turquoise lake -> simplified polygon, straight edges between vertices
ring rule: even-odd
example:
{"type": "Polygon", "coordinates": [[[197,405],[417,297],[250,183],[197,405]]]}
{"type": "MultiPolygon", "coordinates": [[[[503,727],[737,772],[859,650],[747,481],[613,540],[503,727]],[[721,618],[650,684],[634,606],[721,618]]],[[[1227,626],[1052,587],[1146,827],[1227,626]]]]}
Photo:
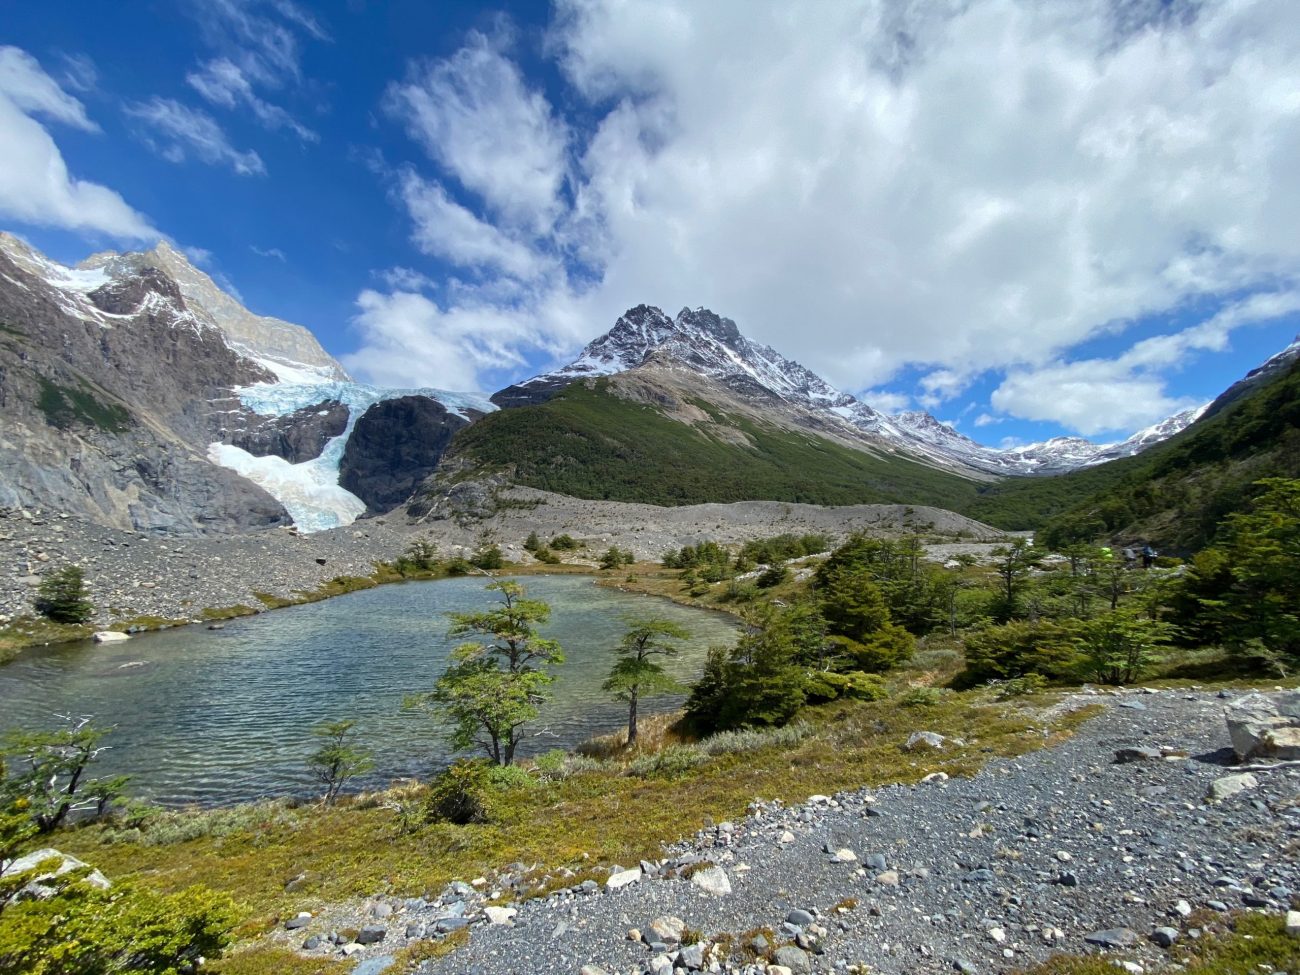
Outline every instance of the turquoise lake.
{"type": "MultiPolygon", "coordinates": [[[[89,642],[30,649],[0,669],[0,729],[55,727],[58,715],[92,716],[95,725],[113,728],[93,774],[129,774],[129,794],[168,805],[232,803],[283,795],[311,795],[315,787],[304,760],[318,746],[311,729],[324,720],[355,719],[359,741],[374,751],[378,768],[360,784],[373,786],[406,776],[426,776],[452,757],[433,718],[402,708],[406,696],[431,689],[448,662],[447,613],[487,608],[495,598],[480,576],[392,585],[225,623],[219,632],[193,626],[136,636],[128,642],[97,645],[89,642]]],[[[685,682],[699,675],[708,646],[734,642],[736,625],[724,617],[649,597],[598,587],[589,576],[534,576],[521,579],[530,596],[550,603],[553,617],[542,632],[562,643],[567,661],[555,670],[554,698],[527,730],[520,756],[574,746],[593,735],[615,731],[626,723],[626,706],[601,689],[629,615],[656,615],[681,624],[692,633],[681,654],[667,662],[670,672],[685,682]]],[[[683,699],[669,695],[643,702],[642,713],[674,709],[683,699]]]]}

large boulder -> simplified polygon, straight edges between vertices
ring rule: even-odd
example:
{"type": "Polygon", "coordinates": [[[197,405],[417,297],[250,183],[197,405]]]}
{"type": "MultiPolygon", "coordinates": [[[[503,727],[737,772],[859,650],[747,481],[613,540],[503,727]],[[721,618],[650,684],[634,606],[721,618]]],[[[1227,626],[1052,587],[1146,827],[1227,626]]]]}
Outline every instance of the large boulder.
{"type": "Polygon", "coordinates": [[[1248,694],[1230,703],[1225,709],[1225,717],[1234,750],[1241,761],[1257,758],[1300,759],[1300,690],[1270,695],[1258,693],[1248,694]]]}

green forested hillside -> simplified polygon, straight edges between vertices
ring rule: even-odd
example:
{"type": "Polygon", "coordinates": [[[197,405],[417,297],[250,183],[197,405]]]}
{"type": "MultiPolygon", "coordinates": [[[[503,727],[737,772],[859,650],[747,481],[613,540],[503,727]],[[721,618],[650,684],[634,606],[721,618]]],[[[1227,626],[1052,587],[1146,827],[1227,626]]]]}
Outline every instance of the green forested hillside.
{"type": "Polygon", "coordinates": [[[721,414],[704,401],[692,404],[707,412],[716,424],[691,426],[668,417],[656,408],[617,397],[608,391],[607,380],[591,384],[574,384],[544,404],[494,412],[461,432],[453,443],[450,455],[491,467],[513,467],[518,483],[579,497],[670,505],[747,500],[774,500],[819,504],[892,503],[932,505],[960,511],[974,502],[977,484],[964,478],[896,457],[867,454],[817,436],[760,424],[745,417],[721,414]]]}
{"type": "Polygon", "coordinates": [[[460,432],[449,454],[489,467],[513,469],[520,484],[580,497],[668,505],[746,500],[776,500],[833,505],[861,503],[927,504],[947,508],[1003,529],[1041,531],[1043,542],[1054,545],[1106,537],[1148,538],[1163,549],[1188,552],[1205,545],[1224,514],[1240,509],[1260,477],[1300,477],[1300,362],[1207,418],[1138,456],[1054,477],[1009,478],[989,485],[886,454],[868,454],[808,433],[798,433],[721,412],[702,401],[693,404],[708,413],[714,424],[686,425],[651,406],[613,396],[606,381],[571,386],[545,404],[496,412],[460,432]]]}
{"type": "Polygon", "coordinates": [[[1226,514],[1243,509],[1244,502],[1256,493],[1254,483],[1263,477],[1300,477],[1300,359],[1269,380],[1174,437],[1137,456],[1056,477],[1002,481],[982,493],[964,513],[1003,527],[1042,528],[1041,541],[1054,546],[1109,536],[1149,538],[1164,548],[1185,552],[1197,550],[1213,538],[1214,528],[1226,514]]]}

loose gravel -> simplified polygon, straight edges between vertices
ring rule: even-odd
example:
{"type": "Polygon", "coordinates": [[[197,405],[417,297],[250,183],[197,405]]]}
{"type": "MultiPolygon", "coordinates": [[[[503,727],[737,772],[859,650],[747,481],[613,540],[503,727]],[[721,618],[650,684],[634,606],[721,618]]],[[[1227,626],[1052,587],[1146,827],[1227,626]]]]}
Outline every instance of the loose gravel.
{"type": "MultiPolygon", "coordinates": [[[[1106,709],[1063,744],[1012,760],[995,759],[977,776],[810,798],[796,805],[757,801],[744,821],[720,824],[667,851],[661,862],[619,865],[614,884],[587,883],[538,899],[484,912],[484,899],[510,892],[511,875],[455,885],[437,898],[369,900],[356,917],[335,914],[314,920],[312,954],[354,953],[373,962],[409,942],[469,925],[471,944],[419,969],[429,975],[490,975],[494,973],[664,973],[696,970],[761,972],[755,962],[730,960],[709,947],[723,933],[743,945],[755,929],[769,929],[755,945],[791,971],[916,973],[1009,971],[1059,952],[1104,952],[1136,973],[1167,959],[1167,945],[1200,935],[1189,915],[1201,908],[1284,910],[1300,887],[1300,769],[1257,771],[1258,786],[1217,803],[1206,802],[1213,781],[1233,772],[1221,698],[1211,693],[1161,690],[1147,693],[1074,695],[1066,707],[1102,702],[1106,709]],[[333,945],[326,936],[347,923],[384,927],[384,938],[367,947],[333,945]],[[673,927],[702,933],[699,950],[671,942],[673,927]]],[[[304,931],[281,932],[298,947],[304,931]]]]}

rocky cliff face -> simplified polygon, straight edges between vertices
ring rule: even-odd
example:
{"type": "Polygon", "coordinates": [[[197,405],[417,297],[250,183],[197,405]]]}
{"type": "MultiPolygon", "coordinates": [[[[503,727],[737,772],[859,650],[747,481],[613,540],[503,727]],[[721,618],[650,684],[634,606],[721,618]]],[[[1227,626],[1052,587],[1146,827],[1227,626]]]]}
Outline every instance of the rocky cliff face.
{"type": "Polygon", "coordinates": [[[385,400],[370,407],[358,420],[345,448],[340,468],[340,485],[364,501],[370,512],[385,512],[409,500],[417,488],[437,467],[454,433],[482,413],[473,413],[469,418],[447,410],[442,404],[428,397],[412,395],[385,400]]]}
{"type": "Polygon", "coordinates": [[[272,317],[256,315],[218,287],[211,277],[192,265],[184,255],[163,241],[150,251],[130,253],[104,252],[93,255],[78,265],[78,269],[89,271],[102,269],[114,276],[134,276],[146,270],[160,272],[172,281],[190,305],[202,310],[221,331],[232,349],[256,360],[285,380],[302,381],[304,366],[318,379],[347,381],[348,377],[342,366],[327,353],[307,328],[272,317]]]}
{"type": "Polygon", "coordinates": [[[207,405],[236,385],[273,379],[268,371],[229,348],[220,331],[188,308],[174,281],[152,269],[114,278],[101,272],[54,274],[45,260],[11,237],[0,239],[0,464],[0,504],[55,508],[115,527],[181,533],[248,530],[288,522],[282,506],[255,485],[206,461],[203,449],[217,422],[207,405]]]}

